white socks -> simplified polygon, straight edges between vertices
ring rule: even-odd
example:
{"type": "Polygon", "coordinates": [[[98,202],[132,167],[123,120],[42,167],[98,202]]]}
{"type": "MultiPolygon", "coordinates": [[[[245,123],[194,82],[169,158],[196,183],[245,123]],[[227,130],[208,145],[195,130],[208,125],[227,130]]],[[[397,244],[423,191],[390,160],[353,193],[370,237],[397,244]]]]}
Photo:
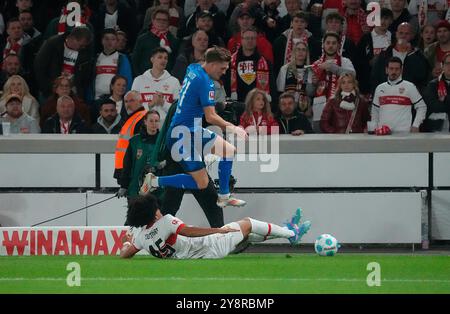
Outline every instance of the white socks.
{"type": "Polygon", "coordinates": [[[275,238],[289,238],[295,236],[295,234],[293,231],[283,227],[270,223],[260,221],[250,218],[250,220],[252,227],[251,233],[253,233],[257,235],[259,235],[267,239],[267,237],[271,236],[275,238]]]}

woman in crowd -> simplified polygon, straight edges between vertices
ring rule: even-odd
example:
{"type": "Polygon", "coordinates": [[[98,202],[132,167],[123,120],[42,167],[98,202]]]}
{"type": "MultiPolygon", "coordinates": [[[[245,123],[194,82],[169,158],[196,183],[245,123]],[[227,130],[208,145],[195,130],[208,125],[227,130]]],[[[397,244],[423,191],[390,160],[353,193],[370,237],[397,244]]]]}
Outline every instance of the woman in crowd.
{"type": "Polygon", "coordinates": [[[357,82],[355,78],[350,72],[342,75],[338,80],[338,86],[334,98],[329,99],[322,113],[320,124],[321,129],[323,133],[342,133],[346,134],[353,133],[361,133],[365,132],[369,118],[368,102],[360,95],[357,82]]]}
{"type": "Polygon", "coordinates": [[[143,31],[148,31],[151,21],[152,10],[156,7],[162,7],[168,10],[170,15],[170,19],[169,24],[170,22],[169,30],[176,38],[179,26],[179,25],[183,25],[183,20],[184,16],[183,13],[183,9],[177,5],[177,0],[155,0],[153,6],[147,9],[144,20],[143,25],[143,31]]]}
{"type": "Polygon", "coordinates": [[[303,42],[298,42],[294,47],[293,60],[289,63],[282,66],[277,79],[277,88],[280,93],[289,92],[294,95],[299,111],[305,114],[306,117],[312,117],[311,102],[311,97],[313,97],[315,92],[315,86],[312,82],[312,71],[310,71],[308,67],[310,63],[309,54],[309,50],[307,44],[303,42]]]}
{"type": "Polygon", "coordinates": [[[70,79],[65,76],[61,76],[56,78],[53,84],[53,91],[52,95],[48,98],[45,104],[41,107],[40,122],[41,128],[45,121],[56,113],[56,106],[58,98],[62,96],[70,96],[74,100],[75,106],[75,110],[82,118],[85,121],[89,124],[91,120],[90,121],[90,116],[89,109],[82,99],[76,95],[73,91],[73,86],[70,79]]]}
{"type": "Polygon", "coordinates": [[[240,127],[244,128],[248,134],[265,134],[269,135],[278,133],[278,124],[276,120],[273,116],[271,110],[271,106],[267,96],[265,92],[261,90],[255,88],[248,93],[245,102],[245,111],[242,115],[240,119],[240,127]]]}
{"type": "Polygon", "coordinates": [[[3,88],[3,92],[2,97],[0,100],[0,113],[3,113],[5,110],[5,101],[8,96],[12,94],[18,94],[22,99],[22,111],[38,121],[39,119],[39,103],[30,93],[28,85],[22,77],[18,75],[12,75],[6,82],[3,88]]]}
{"type": "Polygon", "coordinates": [[[127,86],[127,79],[123,76],[119,75],[115,75],[111,80],[110,87],[110,94],[102,95],[95,103],[92,110],[95,110],[95,116],[93,111],[91,114],[93,122],[97,118],[100,105],[104,100],[108,98],[112,100],[116,103],[116,107],[117,111],[121,116],[124,121],[128,118],[128,114],[126,108],[124,104],[124,96],[126,92],[127,86]]]}

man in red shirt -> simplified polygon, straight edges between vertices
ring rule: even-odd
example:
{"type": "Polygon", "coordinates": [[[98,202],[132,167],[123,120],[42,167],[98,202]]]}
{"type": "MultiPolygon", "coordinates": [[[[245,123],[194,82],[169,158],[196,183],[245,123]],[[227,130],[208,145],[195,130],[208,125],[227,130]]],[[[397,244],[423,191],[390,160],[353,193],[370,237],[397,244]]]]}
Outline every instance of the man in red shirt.
{"type": "Polygon", "coordinates": [[[358,44],[362,36],[366,33],[370,31],[370,27],[367,24],[367,16],[365,12],[361,7],[361,0],[345,0],[344,4],[345,4],[342,14],[345,18],[347,23],[347,31],[346,36],[356,45],[358,44]]]}

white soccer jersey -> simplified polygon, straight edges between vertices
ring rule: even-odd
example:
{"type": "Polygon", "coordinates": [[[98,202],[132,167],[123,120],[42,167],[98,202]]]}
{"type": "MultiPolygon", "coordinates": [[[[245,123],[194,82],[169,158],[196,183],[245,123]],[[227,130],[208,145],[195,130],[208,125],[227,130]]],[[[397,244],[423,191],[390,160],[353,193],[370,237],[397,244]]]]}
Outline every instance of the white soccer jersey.
{"type": "MultiPolygon", "coordinates": [[[[243,240],[243,236],[241,232],[232,232],[224,234],[213,234],[201,237],[187,237],[177,234],[185,225],[181,220],[169,214],[167,214],[150,226],[146,227],[138,228],[133,231],[132,243],[137,250],[146,250],[152,255],[158,258],[192,259],[207,258],[222,258],[229,254],[243,240]]],[[[235,223],[231,226],[236,229],[240,229],[239,225],[235,223]]]]}
{"type": "Polygon", "coordinates": [[[117,74],[118,68],[119,53],[117,51],[109,55],[105,55],[102,51],[99,55],[96,61],[96,66],[95,89],[95,99],[97,99],[101,96],[110,93],[110,86],[112,78],[117,74]]]}
{"type": "Polygon", "coordinates": [[[387,82],[380,84],[376,89],[374,95],[371,116],[372,114],[372,121],[377,122],[378,126],[384,125],[388,125],[393,132],[409,132],[412,125],[413,126],[418,128],[425,118],[426,112],[426,105],[416,87],[413,83],[401,79],[394,82],[387,82]],[[412,124],[412,105],[416,110],[416,116],[414,121],[412,124]]]}
{"type": "Polygon", "coordinates": [[[149,69],[141,75],[135,78],[132,86],[132,90],[135,90],[141,93],[142,101],[146,109],[153,109],[157,110],[160,115],[160,123],[162,125],[169,109],[172,103],[178,98],[180,90],[180,84],[178,80],[165,70],[162,76],[158,78],[154,78],[149,69]],[[149,104],[156,92],[162,93],[165,101],[163,106],[156,106],[149,108],[149,104]]]}

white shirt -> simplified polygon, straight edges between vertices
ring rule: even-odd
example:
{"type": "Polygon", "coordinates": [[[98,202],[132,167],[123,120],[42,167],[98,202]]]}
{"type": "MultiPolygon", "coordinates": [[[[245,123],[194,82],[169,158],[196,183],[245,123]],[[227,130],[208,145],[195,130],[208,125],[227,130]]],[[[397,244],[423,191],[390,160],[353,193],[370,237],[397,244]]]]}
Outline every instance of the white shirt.
{"type": "Polygon", "coordinates": [[[117,10],[112,14],[105,13],[105,19],[104,23],[105,25],[105,29],[112,28],[114,28],[115,29],[117,25],[118,15],[118,10],[117,10]]]}
{"type": "Polygon", "coordinates": [[[110,84],[112,79],[117,72],[118,66],[119,53],[117,51],[109,55],[105,55],[102,51],[99,55],[96,61],[96,66],[95,89],[95,99],[98,99],[101,95],[110,94],[110,84]]]}
{"type": "Polygon", "coordinates": [[[392,32],[388,31],[383,35],[384,34],[377,34],[374,29],[371,33],[371,35],[373,43],[373,52],[375,56],[379,55],[381,51],[383,51],[388,48],[391,44],[391,33],[392,32]]]}
{"type": "Polygon", "coordinates": [[[373,100],[371,115],[373,121],[377,122],[377,126],[388,125],[393,132],[410,132],[411,125],[418,128],[425,118],[426,114],[426,105],[416,87],[413,83],[403,80],[400,78],[393,82],[389,81],[381,84],[376,88],[373,100]],[[414,122],[412,122],[412,107],[413,105],[416,111],[416,116],[414,122]]]}
{"type": "Polygon", "coordinates": [[[78,51],[73,50],[67,47],[66,43],[64,46],[63,72],[62,74],[68,75],[70,79],[73,75],[75,71],[75,66],[78,56],[78,51]]]}

